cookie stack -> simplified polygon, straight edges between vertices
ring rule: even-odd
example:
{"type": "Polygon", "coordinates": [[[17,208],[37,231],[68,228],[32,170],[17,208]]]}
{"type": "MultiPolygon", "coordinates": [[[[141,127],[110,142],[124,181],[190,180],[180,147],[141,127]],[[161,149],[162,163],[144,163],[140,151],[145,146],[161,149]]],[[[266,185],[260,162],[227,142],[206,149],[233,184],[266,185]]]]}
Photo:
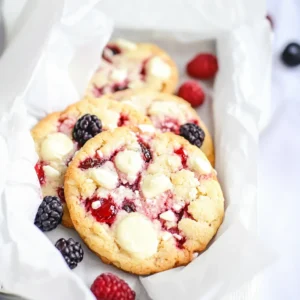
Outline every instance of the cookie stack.
{"type": "MultiPolygon", "coordinates": [[[[165,52],[152,44],[137,44],[124,40],[118,40],[107,45],[103,53],[103,62],[92,78],[87,90],[87,94],[83,100],[68,107],[63,111],[50,114],[42,120],[31,130],[39,160],[35,167],[41,186],[44,198],[35,221],[36,225],[44,231],[51,230],[60,222],[67,227],[74,227],[89,248],[93,251],[106,263],[113,264],[119,268],[132,273],[144,275],[158,272],[189,263],[199,252],[205,249],[222,222],[224,211],[224,198],[214,170],[214,151],[211,137],[205,125],[188,102],[171,94],[175,90],[178,79],[178,72],[175,64],[165,52]]],[[[78,258],[68,256],[69,261],[73,259],[72,266],[83,259],[81,249],[72,242],[60,241],[60,247],[70,247],[78,252],[78,258]]]]}

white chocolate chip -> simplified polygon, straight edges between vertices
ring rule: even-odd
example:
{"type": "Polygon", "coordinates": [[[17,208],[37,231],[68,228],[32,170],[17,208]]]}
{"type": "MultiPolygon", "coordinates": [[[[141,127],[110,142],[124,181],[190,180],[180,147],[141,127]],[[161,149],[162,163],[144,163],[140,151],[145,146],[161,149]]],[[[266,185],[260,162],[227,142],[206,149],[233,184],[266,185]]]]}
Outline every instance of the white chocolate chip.
{"type": "Polygon", "coordinates": [[[166,231],[167,232],[163,232],[162,235],[162,240],[167,241],[165,240],[169,240],[172,236],[172,234],[171,233],[166,231]]]}
{"type": "Polygon", "coordinates": [[[90,170],[90,175],[95,182],[101,186],[108,189],[115,189],[118,183],[118,175],[111,162],[108,162],[99,168],[94,168],[90,170]]]}
{"type": "Polygon", "coordinates": [[[93,202],[92,201],[92,205],[91,203],[92,208],[96,210],[97,209],[101,206],[101,202],[98,200],[93,202]]]}
{"type": "Polygon", "coordinates": [[[43,142],[41,146],[41,155],[44,161],[56,160],[60,160],[69,154],[73,149],[74,145],[72,141],[69,137],[62,133],[57,132],[59,133],[54,133],[47,136],[47,137],[43,142]]]}
{"type": "Polygon", "coordinates": [[[121,82],[123,82],[127,77],[127,70],[125,69],[115,69],[115,71],[114,69],[110,75],[110,79],[114,81],[121,82]]]}
{"type": "Polygon", "coordinates": [[[169,210],[165,212],[161,214],[160,213],[160,218],[167,221],[176,221],[176,217],[174,213],[171,211],[169,210]]]}
{"type": "Polygon", "coordinates": [[[189,167],[195,170],[201,174],[207,174],[211,173],[212,169],[210,162],[204,157],[199,156],[189,157],[188,162],[189,167]]]}
{"type": "Polygon", "coordinates": [[[105,112],[105,114],[103,114],[101,120],[103,124],[103,126],[108,128],[111,129],[118,127],[118,122],[120,118],[120,114],[117,112],[112,110],[106,109],[105,112]]]}
{"type": "Polygon", "coordinates": [[[172,189],[173,186],[169,178],[163,174],[157,174],[151,175],[153,174],[149,174],[143,179],[142,186],[142,190],[146,198],[152,198],[159,195],[164,192],[170,189],[172,189]]]}
{"type": "Polygon", "coordinates": [[[44,174],[45,172],[46,177],[52,178],[56,178],[60,176],[60,172],[52,167],[48,165],[47,166],[43,166],[44,174]]]}
{"type": "Polygon", "coordinates": [[[177,212],[181,210],[183,206],[183,205],[178,204],[174,204],[173,207],[173,209],[177,212]]]}
{"type": "Polygon", "coordinates": [[[138,128],[143,132],[147,132],[151,133],[155,132],[155,130],[154,126],[146,124],[140,124],[142,125],[138,125],[138,128]]]}
{"type": "Polygon", "coordinates": [[[127,50],[134,50],[138,47],[137,46],[136,44],[125,39],[120,39],[122,38],[115,40],[115,44],[119,46],[121,48],[127,50]]]}
{"type": "Polygon", "coordinates": [[[140,153],[135,151],[129,150],[125,150],[118,153],[115,158],[115,163],[118,169],[122,172],[131,176],[136,175],[141,169],[143,164],[143,160],[140,153]]]}
{"type": "Polygon", "coordinates": [[[180,235],[175,233],[175,234],[172,235],[178,240],[181,240],[182,239],[182,235],[181,237],[180,235]]]}
{"type": "Polygon", "coordinates": [[[116,229],[116,238],[117,242],[124,250],[128,252],[133,256],[138,258],[143,259],[150,257],[157,252],[158,242],[158,238],[157,233],[151,221],[142,215],[138,213],[131,213],[121,221],[118,225],[116,229]]]}
{"type": "Polygon", "coordinates": [[[149,74],[155,77],[157,77],[163,79],[168,79],[171,75],[171,67],[164,61],[159,57],[152,57],[154,58],[150,59],[146,66],[148,73],[149,74]]]}

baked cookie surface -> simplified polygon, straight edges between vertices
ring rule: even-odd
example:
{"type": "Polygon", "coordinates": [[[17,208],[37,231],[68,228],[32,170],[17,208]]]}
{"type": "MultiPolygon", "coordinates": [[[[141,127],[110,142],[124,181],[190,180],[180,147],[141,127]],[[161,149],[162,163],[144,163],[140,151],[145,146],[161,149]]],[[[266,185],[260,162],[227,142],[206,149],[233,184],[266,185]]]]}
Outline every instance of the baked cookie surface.
{"type": "Polygon", "coordinates": [[[214,149],[212,138],[204,122],[200,118],[197,113],[188,102],[177,96],[165,93],[156,92],[146,89],[138,89],[136,90],[127,90],[118,92],[110,95],[110,98],[128,104],[149,117],[156,129],[162,132],[171,132],[181,135],[181,126],[190,123],[198,125],[203,131],[204,137],[203,142],[201,139],[201,149],[214,167],[215,160],[214,149]]]}
{"type": "Polygon", "coordinates": [[[122,126],[112,131],[103,132],[87,142],[81,149],[70,164],[65,177],[65,192],[66,200],[74,226],[89,248],[93,251],[106,263],[113,264],[119,268],[135,274],[146,275],[189,263],[193,258],[194,254],[205,249],[222,222],[224,211],[224,201],[222,191],[216,177],[216,173],[207,159],[200,149],[192,145],[183,138],[172,133],[152,133],[122,126]]]}
{"type": "Polygon", "coordinates": [[[169,93],[174,92],[178,81],[178,71],[175,64],[166,52],[155,45],[143,43],[134,43],[122,39],[118,39],[109,43],[105,48],[103,52],[102,61],[100,66],[93,76],[90,82],[86,93],[95,97],[99,97],[105,94],[112,93],[122,90],[146,87],[153,90],[169,93]]]}
{"type": "Polygon", "coordinates": [[[35,167],[42,189],[43,196],[58,196],[64,204],[64,211],[62,223],[68,227],[73,227],[65,201],[64,192],[64,177],[67,167],[74,155],[80,148],[84,142],[92,136],[83,134],[81,138],[74,138],[74,126],[81,127],[76,132],[83,133],[82,129],[91,121],[91,132],[95,134],[99,132],[114,128],[119,126],[134,125],[146,125],[152,127],[150,120],[146,117],[129,106],[103,97],[103,102],[91,97],[87,97],[81,101],[70,106],[62,112],[56,112],[47,116],[38,123],[31,131],[35,143],[36,151],[39,156],[39,160],[35,167]],[[85,117],[86,114],[94,115],[96,117],[85,117]],[[78,119],[83,118],[81,122],[78,119]]]}

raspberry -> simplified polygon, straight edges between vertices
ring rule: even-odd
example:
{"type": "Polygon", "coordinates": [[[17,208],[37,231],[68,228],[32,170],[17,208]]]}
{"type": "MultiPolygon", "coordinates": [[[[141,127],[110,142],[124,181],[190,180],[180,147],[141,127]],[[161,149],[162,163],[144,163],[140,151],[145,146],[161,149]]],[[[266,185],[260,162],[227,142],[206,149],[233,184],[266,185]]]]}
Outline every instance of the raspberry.
{"type": "Polygon", "coordinates": [[[91,291],[95,296],[97,300],[134,300],[136,296],[134,292],[125,281],[119,278],[115,275],[110,273],[104,273],[97,277],[93,283],[91,287],[91,291]]]}
{"type": "Polygon", "coordinates": [[[216,58],[214,55],[207,53],[203,53],[195,56],[188,64],[186,69],[189,76],[201,79],[210,79],[214,77],[218,69],[218,63],[216,58]]]}
{"type": "Polygon", "coordinates": [[[55,247],[60,251],[64,258],[70,269],[74,269],[83,259],[84,253],[80,243],[75,241],[71,238],[67,240],[66,241],[63,237],[56,242],[55,247]]]}
{"type": "Polygon", "coordinates": [[[90,139],[102,131],[102,124],[98,117],[94,115],[86,114],[80,118],[76,123],[74,127],[73,134],[73,136],[74,140],[78,142],[80,146],[82,146],[90,139]]]}
{"type": "Polygon", "coordinates": [[[197,125],[192,123],[186,123],[180,127],[180,135],[184,137],[187,140],[193,145],[195,145],[200,148],[205,138],[205,134],[203,130],[197,125]]]}
{"type": "Polygon", "coordinates": [[[54,196],[46,196],[43,200],[38,209],[38,211],[36,215],[34,223],[38,228],[44,232],[53,230],[54,229],[61,223],[62,219],[63,211],[63,207],[61,202],[59,198],[54,196]]]}
{"type": "Polygon", "coordinates": [[[205,95],[201,87],[197,82],[193,81],[187,81],[181,85],[178,92],[178,96],[182,98],[187,101],[194,107],[200,106],[204,101],[205,97],[205,95]]]}

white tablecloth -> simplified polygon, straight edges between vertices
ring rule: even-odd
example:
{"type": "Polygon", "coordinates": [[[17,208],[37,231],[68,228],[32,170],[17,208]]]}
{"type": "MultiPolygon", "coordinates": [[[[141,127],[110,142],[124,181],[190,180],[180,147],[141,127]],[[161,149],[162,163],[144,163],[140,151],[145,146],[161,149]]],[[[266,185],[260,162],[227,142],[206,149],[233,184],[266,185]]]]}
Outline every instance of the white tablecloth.
{"type": "Polygon", "coordinates": [[[300,271],[300,240],[299,236],[300,220],[299,216],[300,206],[300,197],[298,191],[300,184],[299,172],[300,167],[300,67],[288,68],[280,61],[280,55],[285,46],[292,41],[300,42],[300,0],[269,0],[269,12],[273,16],[275,37],[274,42],[272,107],[274,112],[270,125],[262,134],[260,141],[259,202],[259,228],[261,237],[272,247],[276,249],[280,257],[277,263],[264,272],[262,277],[263,281],[260,290],[262,300],[280,300],[284,299],[295,300],[300,299],[300,287],[299,283],[300,271]]]}

